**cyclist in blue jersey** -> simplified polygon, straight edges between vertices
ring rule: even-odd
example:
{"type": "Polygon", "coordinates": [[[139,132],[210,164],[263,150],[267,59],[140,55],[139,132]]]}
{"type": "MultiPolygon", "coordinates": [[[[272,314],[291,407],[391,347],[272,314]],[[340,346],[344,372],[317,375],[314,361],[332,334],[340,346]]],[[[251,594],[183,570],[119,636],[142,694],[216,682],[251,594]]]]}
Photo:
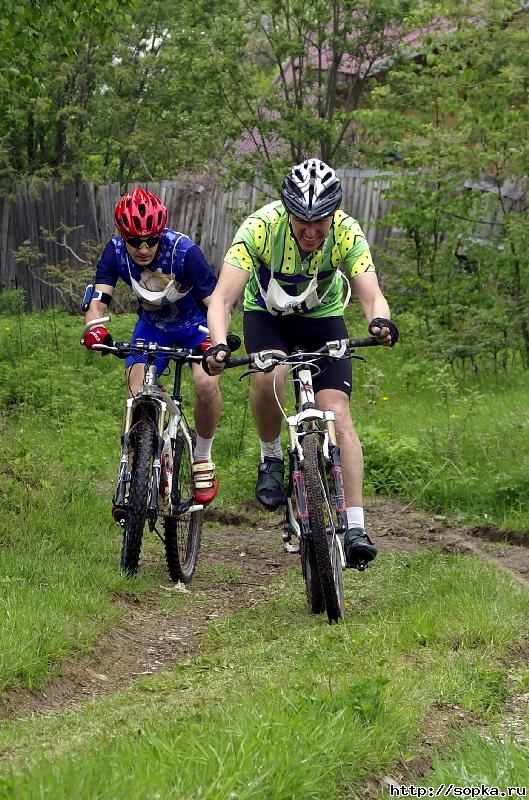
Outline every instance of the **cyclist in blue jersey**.
{"type": "MultiPolygon", "coordinates": [[[[131,287],[138,300],[138,319],[131,337],[168,346],[173,345],[192,348],[203,344],[207,335],[198,328],[206,325],[207,307],[216,284],[216,277],[198,245],[185,235],[166,227],[168,210],[158,197],[137,187],[132,193],[122,196],[115,209],[115,223],[119,233],[108,242],[97,265],[94,284],[88,288],[83,305],[85,325],[105,316],[119,277],[131,287]]],[[[191,366],[195,398],[194,413],[197,436],[193,469],[196,501],[205,504],[211,502],[217,493],[218,485],[214,464],[211,459],[213,439],[221,413],[221,397],[218,377],[207,375],[196,362],[191,366]]],[[[134,396],[142,387],[146,355],[132,355],[125,360],[128,396],[134,396]]],[[[108,330],[96,322],[84,335],[84,343],[90,350],[95,343],[110,343],[112,339],[108,330]]],[[[167,366],[169,359],[159,354],[155,364],[160,375],[167,366]]]]}
{"type": "MultiPolygon", "coordinates": [[[[309,350],[320,348],[328,341],[348,337],[344,316],[343,288],[348,285],[341,270],[345,272],[360,303],[371,334],[384,345],[393,346],[398,338],[398,330],[390,318],[389,306],[381,291],[366,238],[358,222],[340,209],[342,194],[340,182],[333,169],[319,159],[308,159],[290,170],[283,183],[280,201],[272,202],[250,215],[239,228],[226,255],[217,286],[208,308],[208,322],[212,345],[204,355],[204,364],[211,374],[220,374],[229,351],[226,344],[227,327],[232,307],[243,292],[245,346],[248,352],[270,349],[289,354],[296,345],[309,350]]],[[[350,361],[326,359],[321,371],[313,377],[316,406],[334,411],[341,454],[348,522],[344,543],[348,567],[357,567],[376,557],[376,547],[365,530],[362,493],[363,473],[362,449],[351,418],[350,403],[352,373],[350,361]]],[[[273,373],[252,374],[250,399],[261,448],[255,497],[269,510],[277,508],[283,500],[284,466],[280,440],[281,412],[274,400],[273,373]]],[[[282,381],[280,389],[284,398],[285,368],[278,367],[282,381]]]]}

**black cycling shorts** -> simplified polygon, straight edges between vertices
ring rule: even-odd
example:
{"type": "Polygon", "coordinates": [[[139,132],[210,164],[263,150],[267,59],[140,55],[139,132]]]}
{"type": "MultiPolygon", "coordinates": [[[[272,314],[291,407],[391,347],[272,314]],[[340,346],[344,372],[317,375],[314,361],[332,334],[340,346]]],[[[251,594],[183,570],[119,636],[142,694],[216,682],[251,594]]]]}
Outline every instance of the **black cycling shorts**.
{"type": "MultiPolygon", "coordinates": [[[[298,314],[276,316],[264,311],[245,311],[243,320],[244,340],[247,353],[265,350],[280,350],[289,354],[297,347],[307,350],[315,350],[321,347],[328,341],[347,338],[348,334],[343,317],[331,317],[313,318],[298,314]]],[[[350,359],[336,360],[325,357],[317,362],[321,372],[313,377],[313,385],[315,392],[325,389],[335,389],[345,392],[350,398],[352,386],[352,368],[350,359]]]]}

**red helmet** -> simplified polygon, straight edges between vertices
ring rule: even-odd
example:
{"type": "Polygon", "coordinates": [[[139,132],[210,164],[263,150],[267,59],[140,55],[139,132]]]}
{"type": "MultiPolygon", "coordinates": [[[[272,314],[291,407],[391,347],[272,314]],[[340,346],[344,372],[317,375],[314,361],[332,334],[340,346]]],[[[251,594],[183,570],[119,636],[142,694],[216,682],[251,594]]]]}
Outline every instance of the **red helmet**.
{"type": "Polygon", "coordinates": [[[115,223],[120,233],[131,236],[150,236],[161,232],[166,225],[168,217],[167,208],[158,197],[141,188],[135,188],[132,193],[121,197],[115,209],[115,223]]]}

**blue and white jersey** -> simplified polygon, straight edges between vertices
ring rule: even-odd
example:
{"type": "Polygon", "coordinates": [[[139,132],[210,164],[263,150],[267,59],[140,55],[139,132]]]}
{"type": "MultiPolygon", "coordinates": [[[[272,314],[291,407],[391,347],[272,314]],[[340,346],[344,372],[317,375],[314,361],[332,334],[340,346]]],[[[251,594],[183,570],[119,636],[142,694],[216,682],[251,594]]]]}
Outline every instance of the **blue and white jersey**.
{"type": "Polygon", "coordinates": [[[151,292],[162,292],[173,279],[180,296],[176,301],[163,300],[161,306],[139,298],[138,312],[140,319],[166,332],[174,333],[206,323],[206,308],[202,300],[212,294],[217,280],[213,271],[207,262],[199,246],[188,237],[168,228],[164,228],[154,260],[146,267],[137,265],[127,251],[124,240],[118,234],[108,242],[96,267],[95,283],[116,286],[119,277],[132,287],[132,279],[151,292]]]}

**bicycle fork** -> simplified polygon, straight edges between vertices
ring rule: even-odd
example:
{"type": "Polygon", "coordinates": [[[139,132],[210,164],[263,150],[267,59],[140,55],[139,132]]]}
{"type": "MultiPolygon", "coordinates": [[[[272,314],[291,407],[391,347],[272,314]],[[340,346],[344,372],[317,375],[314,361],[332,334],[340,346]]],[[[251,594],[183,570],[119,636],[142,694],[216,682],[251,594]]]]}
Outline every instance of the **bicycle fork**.
{"type": "MultiPolygon", "coordinates": [[[[147,511],[150,519],[155,521],[158,508],[158,499],[161,475],[161,465],[164,446],[163,430],[166,406],[165,401],[158,398],[149,398],[148,402],[138,403],[137,398],[129,398],[126,402],[126,409],[124,427],[124,431],[121,438],[121,450],[117,486],[114,503],[118,508],[126,507],[126,500],[127,488],[131,479],[131,466],[129,462],[130,454],[130,440],[135,427],[134,413],[141,405],[145,405],[147,409],[146,415],[156,427],[156,441],[152,464],[147,511]]],[[[124,525],[124,519],[120,518],[119,523],[124,525]]]]}
{"type": "Polygon", "coordinates": [[[347,517],[344,490],[343,475],[336,436],[334,411],[307,410],[288,418],[289,434],[290,482],[287,500],[283,538],[285,553],[299,553],[299,544],[291,544],[292,534],[298,539],[310,537],[310,525],[304,480],[302,438],[306,432],[313,431],[320,433],[323,439],[322,452],[325,463],[329,465],[332,478],[330,489],[330,500],[334,508],[329,510],[330,515],[334,509],[336,517],[336,526],[329,525],[328,534],[343,534],[347,529],[347,517]],[[292,495],[295,497],[299,522],[292,506],[292,495]]]}

